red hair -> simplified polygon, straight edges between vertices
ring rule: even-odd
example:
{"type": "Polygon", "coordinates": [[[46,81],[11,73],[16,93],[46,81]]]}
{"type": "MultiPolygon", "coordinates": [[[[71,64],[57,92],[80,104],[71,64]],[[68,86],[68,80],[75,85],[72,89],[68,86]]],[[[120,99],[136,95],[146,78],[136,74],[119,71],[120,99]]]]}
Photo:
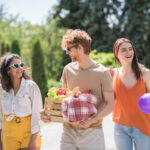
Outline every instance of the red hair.
{"type": "Polygon", "coordinates": [[[117,40],[114,46],[114,51],[115,57],[117,60],[118,61],[119,61],[118,56],[118,52],[120,44],[124,42],[126,39],[125,38],[121,38],[117,40]]]}

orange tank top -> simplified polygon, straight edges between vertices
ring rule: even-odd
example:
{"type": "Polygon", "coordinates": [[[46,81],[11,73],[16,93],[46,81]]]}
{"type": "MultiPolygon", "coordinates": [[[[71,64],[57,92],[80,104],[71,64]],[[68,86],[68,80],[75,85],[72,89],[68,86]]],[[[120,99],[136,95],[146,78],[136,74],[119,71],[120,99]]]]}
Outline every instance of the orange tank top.
{"type": "Polygon", "coordinates": [[[141,96],[145,93],[146,93],[146,87],[144,81],[142,77],[138,80],[134,86],[130,88],[127,88],[121,80],[118,73],[118,76],[117,74],[116,78],[114,81],[115,103],[115,106],[113,116],[113,121],[118,124],[125,125],[139,129],[141,132],[150,137],[150,114],[145,114],[142,112],[140,110],[138,106],[138,101],[141,96]]]}

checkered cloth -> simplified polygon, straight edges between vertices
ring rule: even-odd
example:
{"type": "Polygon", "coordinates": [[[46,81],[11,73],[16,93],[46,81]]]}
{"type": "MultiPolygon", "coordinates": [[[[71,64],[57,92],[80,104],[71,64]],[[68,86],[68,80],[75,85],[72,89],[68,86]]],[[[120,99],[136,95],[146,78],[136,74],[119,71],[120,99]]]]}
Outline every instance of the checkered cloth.
{"type": "Polygon", "coordinates": [[[71,98],[69,98],[63,99],[62,104],[62,111],[63,119],[66,121],[73,122],[85,120],[91,117],[97,113],[97,97],[95,95],[89,94],[82,94],[82,95],[71,98]]]}

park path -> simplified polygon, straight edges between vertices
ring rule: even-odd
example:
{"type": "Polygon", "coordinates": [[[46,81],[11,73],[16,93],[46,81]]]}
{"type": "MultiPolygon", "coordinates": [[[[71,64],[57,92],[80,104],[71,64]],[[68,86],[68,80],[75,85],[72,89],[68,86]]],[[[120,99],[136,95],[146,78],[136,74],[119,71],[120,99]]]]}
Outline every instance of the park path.
{"type": "MultiPolygon", "coordinates": [[[[42,145],[41,150],[59,150],[60,142],[62,131],[62,124],[60,123],[49,123],[51,124],[47,124],[43,126],[42,131],[42,145]]],[[[104,118],[103,123],[103,128],[105,137],[106,149],[107,150],[115,150],[114,138],[113,137],[114,127],[114,123],[112,121],[112,114],[108,115],[108,116],[104,118]]]]}

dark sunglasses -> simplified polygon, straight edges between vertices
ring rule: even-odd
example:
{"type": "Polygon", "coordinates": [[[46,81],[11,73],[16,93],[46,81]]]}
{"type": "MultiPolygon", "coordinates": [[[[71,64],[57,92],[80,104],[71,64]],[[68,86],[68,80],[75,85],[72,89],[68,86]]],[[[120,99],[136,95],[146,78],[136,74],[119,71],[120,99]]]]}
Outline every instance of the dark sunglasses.
{"type": "Polygon", "coordinates": [[[71,51],[71,48],[76,47],[78,45],[74,45],[70,47],[68,47],[67,46],[66,51],[71,51]]]}
{"type": "Polygon", "coordinates": [[[24,62],[23,62],[19,64],[13,64],[9,66],[9,68],[12,67],[17,68],[21,67],[22,69],[24,66],[24,62]]]}

